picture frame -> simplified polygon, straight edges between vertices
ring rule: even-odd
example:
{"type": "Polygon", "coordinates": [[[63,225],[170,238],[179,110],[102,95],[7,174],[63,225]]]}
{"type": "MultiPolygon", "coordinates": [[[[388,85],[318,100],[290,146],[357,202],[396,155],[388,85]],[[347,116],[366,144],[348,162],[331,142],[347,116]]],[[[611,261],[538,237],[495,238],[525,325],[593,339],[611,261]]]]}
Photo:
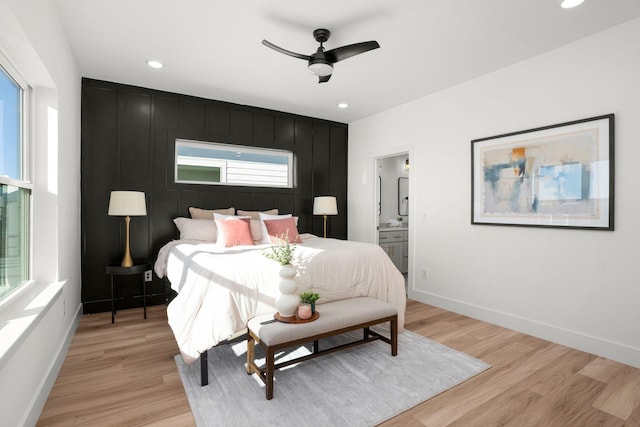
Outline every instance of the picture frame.
{"type": "Polygon", "coordinates": [[[595,117],[478,139],[471,140],[471,224],[489,225],[586,229],[614,231],[614,113],[595,117]]]}

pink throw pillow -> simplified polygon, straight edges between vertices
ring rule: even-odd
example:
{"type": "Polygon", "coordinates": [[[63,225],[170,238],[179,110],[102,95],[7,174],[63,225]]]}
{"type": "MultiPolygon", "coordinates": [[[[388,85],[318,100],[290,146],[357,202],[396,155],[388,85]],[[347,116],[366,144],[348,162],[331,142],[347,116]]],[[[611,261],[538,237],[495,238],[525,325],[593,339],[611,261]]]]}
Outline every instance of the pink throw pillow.
{"type": "Polygon", "coordinates": [[[291,218],[277,219],[267,219],[263,220],[272,244],[282,240],[288,235],[288,243],[302,243],[297,229],[296,218],[290,217],[291,218]]]}
{"type": "Polygon", "coordinates": [[[243,218],[239,219],[228,219],[220,220],[216,219],[215,222],[217,227],[218,235],[217,242],[218,246],[226,247],[230,247],[244,245],[254,245],[250,231],[250,220],[247,218],[243,218]]]}

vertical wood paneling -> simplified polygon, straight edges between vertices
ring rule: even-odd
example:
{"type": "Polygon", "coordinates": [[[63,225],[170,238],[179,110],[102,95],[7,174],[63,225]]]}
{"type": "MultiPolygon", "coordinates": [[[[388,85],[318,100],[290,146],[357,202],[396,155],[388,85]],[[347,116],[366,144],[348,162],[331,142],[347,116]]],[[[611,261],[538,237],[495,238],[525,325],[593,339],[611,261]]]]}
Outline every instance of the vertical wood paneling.
{"type": "Polygon", "coordinates": [[[219,105],[218,103],[208,103],[206,111],[206,117],[207,133],[217,136],[222,136],[226,138],[230,135],[230,110],[228,106],[219,105]]]}
{"type": "Polygon", "coordinates": [[[200,100],[191,101],[186,97],[181,97],[180,102],[181,107],[180,124],[180,129],[186,131],[195,132],[201,135],[205,133],[205,123],[206,111],[204,102],[200,100]]]}
{"type": "MultiPolygon", "coordinates": [[[[119,156],[118,160],[119,168],[117,183],[113,190],[124,190],[145,191],[147,203],[152,195],[151,186],[151,179],[153,175],[153,154],[151,148],[151,95],[134,91],[122,90],[119,97],[120,101],[119,109],[118,148],[119,156]]],[[[151,259],[151,254],[149,231],[150,222],[139,218],[132,218],[130,226],[130,240],[131,254],[134,259],[151,259]]],[[[120,231],[121,243],[126,239],[126,228],[121,223],[120,231]]],[[[110,262],[117,262],[121,257],[120,253],[110,262]]]]}
{"type": "MultiPolygon", "coordinates": [[[[336,195],[339,215],[347,215],[346,180],[340,178],[347,175],[347,170],[348,166],[347,159],[347,134],[346,129],[332,126],[330,136],[330,157],[329,164],[331,169],[331,173],[329,177],[329,195],[336,195]]],[[[346,221],[335,220],[335,216],[327,227],[332,237],[335,236],[347,236],[347,226],[346,221]]]]}
{"type": "Polygon", "coordinates": [[[275,131],[276,141],[276,145],[285,145],[289,146],[294,144],[295,140],[294,123],[294,118],[290,116],[276,116],[276,126],[275,131]]]}
{"type": "MultiPolygon", "coordinates": [[[[151,191],[147,197],[150,209],[153,214],[153,218],[160,218],[177,217],[178,207],[178,195],[176,191],[169,190],[167,186],[168,180],[173,178],[172,169],[163,166],[168,159],[173,158],[174,153],[169,144],[169,130],[178,128],[180,117],[180,102],[174,97],[170,97],[154,94],[152,108],[152,152],[151,191]]],[[[163,245],[177,236],[175,225],[169,221],[150,220],[150,240],[149,245],[151,249],[149,259],[153,259],[163,245]]],[[[163,292],[164,282],[155,279],[152,286],[152,293],[159,293],[163,292]]]]}
{"type": "Polygon", "coordinates": [[[305,229],[315,234],[315,230],[312,228],[313,182],[313,166],[314,128],[320,125],[309,120],[299,119],[295,119],[295,146],[297,154],[297,180],[296,184],[299,191],[299,196],[294,200],[295,206],[292,207],[299,215],[298,225],[300,230],[305,229]]]}
{"type": "Polygon", "coordinates": [[[118,128],[118,92],[112,88],[92,87],[83,94],[82,140],[88,142],[82,146],[82,174],[81,178],[82,200],[82,284],[94,283],[94,286],[82,286],[82,299],[98,300],[110,297],[109,287],[105,288],[105,275],[96,272],[104,272],[105,264],[118,250],[120,243],[119,235],[120,225],[116,218],[107,217],[110,190],[117,184],[117,175],[120,169],[117,161],[118,153],[116,147],[118,128]],[[95,242],[103,242],[96,246],[95,242]]]}
{"type": "MultiPolygon", "coordinates": [[[[312,173],[312,192],[311,203],[313,203],[313,197],[330,195],[330,176],[332,167],[330,163],[330,151],[331,135],[329,125],[324,124],[315,127],[314,131],[313,148],[312,173]]],[[[323,217],[314,216],[312,220],[312,233],[318,235],[323,235],[323,217]]],[[[331,228],[328,228],[328,235],[333,237],[334,235],[330,233],[331,228]]]]}
{"type": "Polygon", "coordinates": [[[244,111],[239,109],[233,109],[231,116],[231,136],[238,139],[245,140],[251,140],[253,136],[253,113],[248,111],[244,111]]]}
{"type": "Polygon", "coordinates": [[[254,138],[255,142],[268,147],[275,147],[275,118],[273,115],[258,113],[254,113],[254,138]]]}
{"type": "MultiPolygon", "coordinates": [[[[299,231],[322,234],[322,222],[312,216],[313,195],[334,193],[344,208],[338,217],[332,217],[332,237],[346,238],[346,145],[347,125],[290,114],[90,79],[83,79],[82,144],[82,214],[83,248],[82,256],[83,300],[85,313],[110,310],[110,285],[104,268],[109,262],[119,261],[123,251],[124,225],[122,218],[107,216],[109,192],[116,189],[145,191],[149,215],[132,219],[131,232],[132,256],[136,259],[154,260],[159,249],[167,242],[178,237],[172,219],[179,216],[189,217],[189,206],[212,209],[232,207],[245,210],[265,210],[277,207],[281,213],[291,213],[299,217],[299,231]],[[284,189],[174,184],[173,180],[174,140],[181,138],[292,150],[296,159],[295,189],[284,189]]],[[[141,306],[139,278],[125,278],[119,286],[121,295],[138,297],[120,302],[120,308],[141,306]]],[[[154,282],[148,288],[153,295],[151,303],[163,303],[164,282],[154,276],[154,282]]]]}

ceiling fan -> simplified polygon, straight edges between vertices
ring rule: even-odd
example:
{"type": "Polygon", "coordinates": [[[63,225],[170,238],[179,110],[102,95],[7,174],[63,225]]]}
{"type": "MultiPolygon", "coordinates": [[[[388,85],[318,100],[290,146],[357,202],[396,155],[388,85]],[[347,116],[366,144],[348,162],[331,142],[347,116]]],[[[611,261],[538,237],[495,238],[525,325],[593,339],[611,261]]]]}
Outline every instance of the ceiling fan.
{"type": "Polygon", "coordinates": [[[263,40],[262,44],[279,52],[290,56],[308,61],[308,69],[310,73],[319,76],[319,83],[323,83],[329,81],[333,71],[333,64],[351,57],[380,47],[377,41],[370,41],[357,43],[340,47],[326,51],[322,44],[329,39],[330,31],[326,29],[317,29],[312,32],[315,39],[320,45],[315,53],[308,55],[304,55],[287,50],[275,45],[267,40],[263,40]]]}

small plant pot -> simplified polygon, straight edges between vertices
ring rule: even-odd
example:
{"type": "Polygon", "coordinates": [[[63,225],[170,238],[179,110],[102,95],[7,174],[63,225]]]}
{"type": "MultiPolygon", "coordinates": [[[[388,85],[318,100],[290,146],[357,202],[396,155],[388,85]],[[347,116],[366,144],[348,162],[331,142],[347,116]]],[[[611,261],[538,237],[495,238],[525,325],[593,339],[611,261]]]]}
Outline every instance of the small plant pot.
{"type": "Polygon", "coordinates": [[[300,303],[298,306],[297,313],[297,317],[302,320],[306,320],[312,317],[313,313],[312,309],[312,305],[308,303],[300,303]]]}

